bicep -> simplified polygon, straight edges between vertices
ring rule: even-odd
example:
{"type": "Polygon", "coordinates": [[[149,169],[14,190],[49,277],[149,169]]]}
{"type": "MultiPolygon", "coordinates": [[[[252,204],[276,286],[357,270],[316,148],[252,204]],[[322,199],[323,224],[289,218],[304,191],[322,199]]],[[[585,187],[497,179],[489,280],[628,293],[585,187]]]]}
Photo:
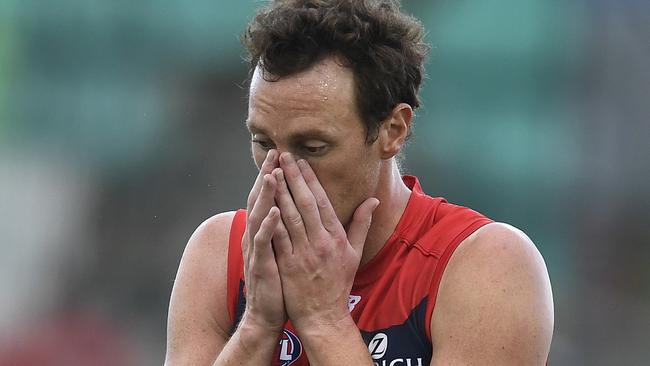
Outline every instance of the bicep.
{"type": "Polygon", "coordinates": [[[432,316],[431,329],[433,349],[432,365],[544,365],[548,356],[553,327],[553,309],[551,289],[544,261],[532,242],[522,232],[503,224],[489,224],[460,245],[452,257],[442,279],[435,308],[432,316]]]}
{"type": "Polygon", "coordinates": [[[234,213],[230,212],[214,216],[200,225],[189,240],[182,257],[174,284],[170,300],[167,330],[167,344],[166,365],[211,365],[229,338],[230,321],[227,310],[227,272],[228,242],[230,227],[234,213]]]}

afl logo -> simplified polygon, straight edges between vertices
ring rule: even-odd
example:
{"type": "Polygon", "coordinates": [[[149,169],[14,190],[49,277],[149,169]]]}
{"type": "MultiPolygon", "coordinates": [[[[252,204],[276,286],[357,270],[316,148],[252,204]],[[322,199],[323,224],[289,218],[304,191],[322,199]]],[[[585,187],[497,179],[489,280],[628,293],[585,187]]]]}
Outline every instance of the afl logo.
{"type": "Polygon", "coordinates": [[[288,366],[292,364],[297,361],[300,357],[302,353],[302,346],[300,341],[298,337],[290,331],[284,328],[283,334],[280,340],[279,347],[279,365],[284,366],[288,366]]]}
{"type": "Polygon", "coordinates": [[[373,360],[378,360],[384,357],[387,349],[388,343],[388,339],[386,334],[382,333],[377,333],[370,341],[368,345],[369,352],[373,360]]]}

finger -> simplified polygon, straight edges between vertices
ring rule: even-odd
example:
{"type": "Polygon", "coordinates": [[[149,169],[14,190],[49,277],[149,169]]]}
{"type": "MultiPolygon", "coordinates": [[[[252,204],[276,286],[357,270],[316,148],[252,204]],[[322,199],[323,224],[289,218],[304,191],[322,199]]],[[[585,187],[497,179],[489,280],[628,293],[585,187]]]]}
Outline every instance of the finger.
{"type": "Polygon", "coordinates": [[[367,234],[371,224],[373,212],[379,204],[379,200],[375,198],[370,198],[366,200],[356,209],[348,229],[347,234],[348,240],[353,248],[359,256],[362,254],[367,234]]]}
{"type": "Polygon", "coordinates": [[[255,235],[259,229],[262,221],[267,215],[269,211],[274,205],[274,198],[277,184],[275,178],[270,174],[265,174],[262,179],[262,187],[259,195],[248,215],[247,225],[250,235],[255,235]]]}
{"type": "Polygon", "coordinates": [[[279,263],[289,255],[291,255],[293,251],[292,245],[289,234],[282,220],[278,220],[274,233],[273,232],[272,244],[275,251],[277,261],[279,263]]]}
{"type": "Polygon", "coordinates": [[[288,233],[294,250],[306,245],[308,237],[302,217],[296,206],[287,186],[282,169],[278,168],[273,171],[273,174],[277,182],[277,186],[275,198],[277,204],[279,208],[283,223],[288,233]]]}
{"type": "Polygon", "coordinates": [[[253,259],[255,263],[263,263],[273,257],[273,253],[271,245],[273,234],[280,218],[278,207],[272,207],[268,212],[261,224],[259,229],[254,237],[253,244],[253,259]]]}
{"type": "Polygon", "coordinates": [[[311,191],[315,199],[323,226],[328,232],[333,233],[338,232],[343,228],[338,218],[324,189],[320,183],[315,173],[308,163],[304,159],[300,159],[297,163],[307,185],[311,191]]]}
{"type": "Polygon", "coordinates": [[[242,250],[244,265],[244,269],[246,269],[249,267],[250,259],[250,249],[251,247],[249,237],[249,232],[248,227],[245,231],[244,235],[241,242],[242,250]]]}
{"type": "Polygon", "coordinates": [[[290,153],[282,153],[280,157],[280,165],[282,169],[284,177],[299,213],[303,218],[305,227],[308,237],[313,237],[318,234],[323,230],[323,226],[320,217],[317,204],[313,194],[307,185],[301,172],[293,157],[290,153]]]}
{"type": "Polygon", "coordinates": [[[245,260],[244,264],[247,266],[251,256],[249,255],[250,247],[250,235],[251,231],[248,222],[251,212],[261,190],[263,183],[263,177],[272,171],[278,164],[278,154],[276,150],[273,149],[268,152],[266,157],[259,172],[255,182],[249,194],[247,201],[247,225],[243,240],[242,241],[242,251],[245,260]]]}
{"type": "Polygon", "coordinates": [[[247,211],[250,213],[251,210],[260,193],[263,181],[263,177],[267,174],[271,173],[272,170],[278,166],[278,154],[276,149],[270,149],[261,167],[257,177],[249,194],[247,201],[247,211]]]}

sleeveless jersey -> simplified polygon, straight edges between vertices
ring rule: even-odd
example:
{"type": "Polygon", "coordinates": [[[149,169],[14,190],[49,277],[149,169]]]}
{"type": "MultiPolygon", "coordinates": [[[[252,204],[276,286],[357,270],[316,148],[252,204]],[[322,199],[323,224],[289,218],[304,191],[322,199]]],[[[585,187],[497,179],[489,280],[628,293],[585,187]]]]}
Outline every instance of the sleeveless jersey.
{"type": "MultiPolygon", "coordinates": [[[[403,180],[412,191],[406,208],[394,232],[377,255],[357,271],[349,299],[348,307],[375,364],[381,366],[429,366],[432,354],[430,323],[442,274],[452,254],[461,242],[478,229],[493,221],[470,209],[450,204],[444,198],[433,198],[424,194],[416,177],[404,175],[403,180]]],[[[241,243],[246,223],[246,210],[239,210],[234,217],[230,233],[227,278],[227,294],[228,310],[234,331],[243,314],[245,307],[243,264],[241,243]]],[[[309,365],[306,354],[296,331],[288,321],[278,343],[271,365],[298,366],[309,365]]]]}

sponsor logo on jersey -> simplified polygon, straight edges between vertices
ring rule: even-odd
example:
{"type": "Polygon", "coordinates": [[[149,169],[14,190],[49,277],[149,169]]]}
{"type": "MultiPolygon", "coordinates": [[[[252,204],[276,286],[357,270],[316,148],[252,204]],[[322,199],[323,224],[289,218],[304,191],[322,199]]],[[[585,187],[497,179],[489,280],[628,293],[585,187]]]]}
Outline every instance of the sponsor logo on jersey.
{"type": "Polygon", "coordinates": [[[417,358],[397,358],[390,360],[384,360],[382,359],[385,355],[388,348],[388,336],[384,333],[377,333],[370,341],[368,345],[368,349],[375,366],[423,366],[423,359],[419,357],[417,358]]]}
{"type": "Polygon", "coordinates": [[[385,354],[388,346],[388,338],[386,334],[382,333],[378,333],[370,340],[368,347],[370,354],[373,360],[378,360],[382,358],[385,354]]]}
{"type": "Polygon", "coordinates": [[[290,331],[284,328],[283,334],[280,340],[279,345],[279,365],[284,366],[288,366],[292,364],[297,361],[300,357],[302,353],[302,345],[298,337],[290,331]]]}
{"type": "Polygon", "coordinates": [[[417,359],[409,358],[399,358],[388,361],[389,360],[375,361],[374,364],[376,366],[423,366],[423,359],[418,357],[417,359]]]}
{"type": "Polygon", "coordinates": [[[355,307],[361,300],[361,296],[355,295],[349,295],[348,308],[350,313],[351,312],[352,312],[355,307]]]}

